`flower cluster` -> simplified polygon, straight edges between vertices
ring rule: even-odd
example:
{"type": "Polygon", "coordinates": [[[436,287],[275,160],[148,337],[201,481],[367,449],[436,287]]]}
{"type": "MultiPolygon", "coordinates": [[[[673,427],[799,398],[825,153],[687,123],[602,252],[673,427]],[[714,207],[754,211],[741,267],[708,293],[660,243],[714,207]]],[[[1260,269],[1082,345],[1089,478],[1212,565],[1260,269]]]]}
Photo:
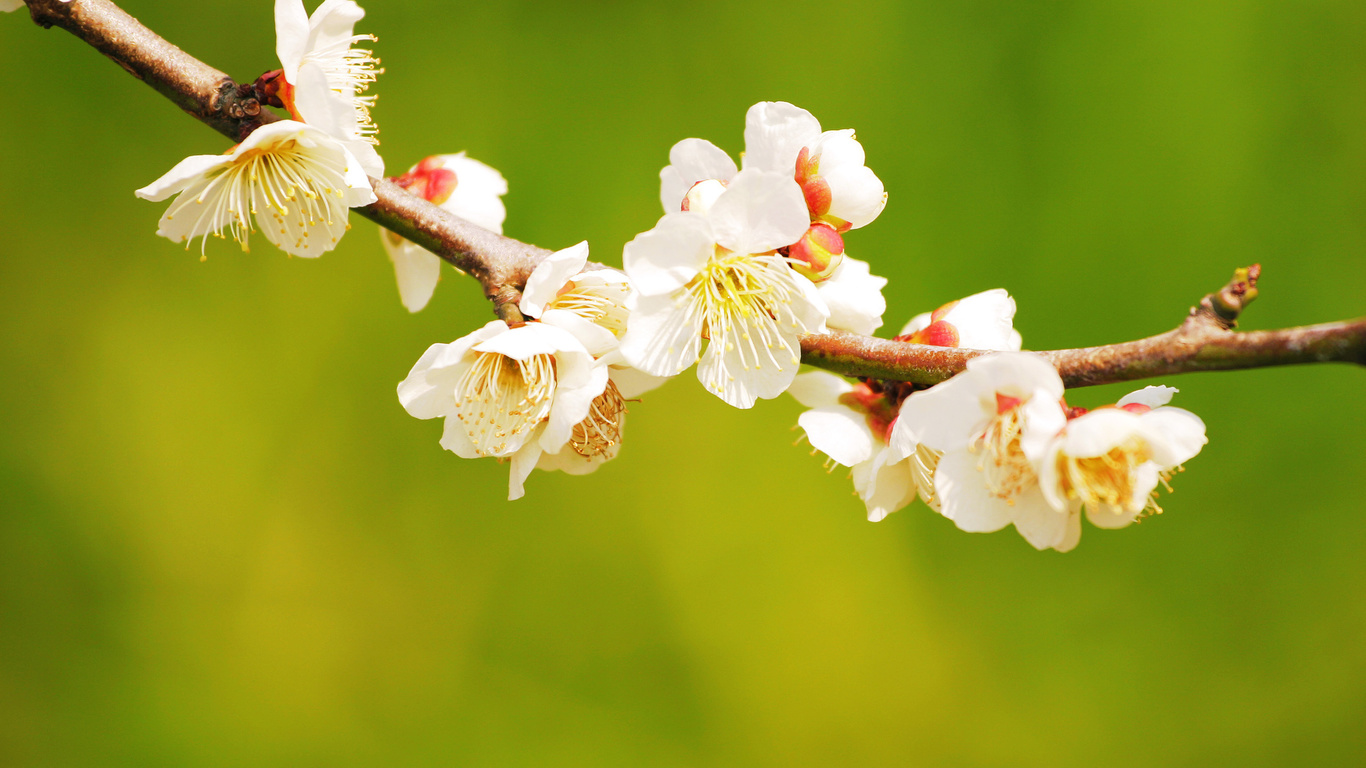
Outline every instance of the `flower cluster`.
{"type": "Polygon", "coordinates": [[[490,457],[511,460],[509,499],[521,498],[525,480],[535,467],[581,475],[592,471],[619,452],[627,402],[662,382],[633,369],[622,360],[618,343],[628,321],[629,278],[617,270],[590,267],[586,242],[551,254],[530,276],[519,308],[531,321],[513,328],[499,319],[451,343],[432,345],[398,386],[399,401],[412,416],[424,419],[445,417],[441,446],[464,458],[490,457]]]}
{"type": "Polygon", "coordinates": [[[1111,405],[1091,410],[1066,407],[1062,381],[1051,364],[1033,353],[1020,352],[1021,339],[1013,328],[1014,302],[999,288],[960,300],[913,319],[897,339],[917,343],[1001,351],[971,359],[965,372],[929,390],[869,380],[855,384],[822,372],[800,375],[791,392],[808,409],[798,420],[813,446],[850,469],[855,488],[874,522],[911,503],[917,496],[964,531],[991,532],[1011,524],[1037,549],[1071,550],[1081,538],[1081,510],[1097,527],[1118,528],[1161,509],[1156,502],[1156,488],[1206,443],[1204,424],[1189,411],[1167,406],[1176,389],[1148,386],[1111,405]]]}

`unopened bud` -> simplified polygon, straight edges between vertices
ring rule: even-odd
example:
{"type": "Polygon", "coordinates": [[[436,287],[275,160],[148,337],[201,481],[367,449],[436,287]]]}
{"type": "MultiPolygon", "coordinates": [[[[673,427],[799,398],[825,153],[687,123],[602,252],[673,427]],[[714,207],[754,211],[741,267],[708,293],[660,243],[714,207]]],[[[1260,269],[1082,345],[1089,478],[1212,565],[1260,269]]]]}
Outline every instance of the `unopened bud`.
{"type": "Polygon", "coordinates": [[[407,173],[393,178],[394,182],[409,192],[437,205],[441,204],[448,200],[459,182],[455,172],[445,167],[443,159],[438,156],[429,156],[407,173]]]}
{"type": "Polygon", "coordinates": [[[808,230],[799,241],[788,249],[788,256],[793,259],[792,267],[800,273],[815,282],[820,282],[830,277],[842,262],[844,251],[844,245],[841,235],[830,225],[823,222],[816,222],[811,224],[808,230]]]}
{"type": "Polygon", "coordinates": [[[710,179],[696,182],[689,190],[682,201],[681,210],[703,213],[707,212],[715,202],[726,189],[726,182],[715,179],[710,179]]]}
{"type": "Polygon", "coordinates": [[[921,330],[895,338],[900,341],[943,347],[957,347],[959,343],[959,336],[958,329],[951,323],[944,320],[936,320],[921,330]]]}

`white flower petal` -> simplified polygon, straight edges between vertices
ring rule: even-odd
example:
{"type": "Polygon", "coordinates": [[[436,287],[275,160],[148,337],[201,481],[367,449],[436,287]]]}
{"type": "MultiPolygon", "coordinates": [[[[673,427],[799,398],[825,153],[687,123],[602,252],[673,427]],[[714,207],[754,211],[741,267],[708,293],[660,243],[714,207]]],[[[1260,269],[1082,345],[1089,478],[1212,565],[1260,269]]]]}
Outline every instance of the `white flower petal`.
{"type": "Polygon", "coordinates": [[[868,466],[867,476],[864,486],[859,493],[866,506],[869,521],[877,522],[915,501],[917,490],[908,462],[893,459],[888,450],[884,449],[863,466],[868,466]]]}
{"type": "Polygon", "coordinates": [[[827,173],[822,161],[821,177],[830,188],[831,202],[828,215],[847,221],[855,229],[865,226],[877,218],[885,207],[887,196],[882,181],[866,166],[841,166],[827,173]]]}
{"type": "Polygon", "coordinates": [[[847,252],[842,262],[830,278],[816,285],[819,295],[829,309],[828,328],[845,330],[864,335],[871,335],[883,322],[886,305],[881,289],[888,283],[887,278],[871,275],[869,263],[849,257],[847,252]]]}
{"type": "Polygon", "coordinates": [[[1068,422],[1062,438],[1062,452],[1073,458],[1088,458],[1102,456],[1131,438],[1141,434],[1140,419],[1137,415],[1115,408],[1105,408],[1091,411],[1068,422]]]}
{"type": "Polygon", "coordinates": [[[1174,394],[1178,393],[1179,389],[1173,387],[1158,385],[1150,385],[1129,394],[1120,399],[1116,405],[1122,407],[1126,405],[1137,403],[1154,409],[1169,404],[1174,394]]]}
{"type": "Polygon", "coordinates": [[[1005,290],[997,288],[972,295],[958,301],[942,319],[954,325],[958,332],[959,346],[964,348],[1006,351],[1019,351],[1019,338],[1013,328],[1013,318],[1016,312],[1016,302],[1005,290]]]}
{"type": "Polygon", "coordinates": [[[1017,531],[1033,546],[1039,550],[1057,547],[1068,538],[1070,511],[1066,510],[1062,511],[1055,510],[1044,498],[1036,487],[1015,496],[1012,518],[1017,531]]]}
{"type": "MultiPolygon", "coordinates": [[[[751,368],[747,366],[739,348],[724,349],[724,343],[712,340],[701,357],[697,370],[698,379],[707,389],[732,406],[744,409],[752,407],[757,399],[772,399],[785,391],[795,376],[799,366],[796,362],[776,365],[770,360],[751,368]]],[[[787,356],[795,356],[795,340],[781,339],[784,344],[790,343],[793,347],[781,347],[772,353],[780,362],[787,356]]]]}
{"type": "Polygon", "coordinates": [[[297,77],[299,66],[302,62],[306,50],[309,34],[308,16],[301,0],[276,0],[274,10],[277,40],[276,49],[286,81],[293,83],[297,77]]]}
{"type": "Polygon", "coordinates": [[[1063,397],[1064,386],[1055,368],[1043,356],[1030,352],[1001,352],[993,354],[980,356],[967,361],[967,370],[982,378],[982,395],[994,401],[995,392],[1021,398],[1030,396],[1038,389],[1044,390],[1048,399],[1058,401],[1063,397]]]}
{"type": "Polygon", "coordinates": [[[817,408],[837,405],[840,395],[853,391],[854,385],[843,377],[824,371],[814,371],[800,374],[795,377],[787,392],[808,408],[817,408]]]}
{"type": "Polygon", "coordinates": [[[527,280],[519,307],[524,314],[539,318],[545,310],[545,305],[550,303],[571,278],[583,271],[589,255],[588,243],[584,241],[576,245],[552,253],[536,266],[527,280]]]}
{"type": "Polygon", "coordinates": [[[666,213],[679,212],[684,197],[691,187],[699,181],[710,179],[729,181],[738,172],[735,163],[727,154],[708,141],[691,138],[680,141],[672,147],[669,154],[670,164],[661,171],[661,203],[666,213]]]}
{"type": "Polygon", "coordinates": [[[882,446],[869,427],[865,415],[843,406],[829,406],[805,411],[799,416],[798,423],[805,432],[811,445],[824,453],[839,464],[849,467],[872,459],[875,451],[881,451],[882,446]]]}
{"type": "Polygon", "coordinates": [[[794,175],[796,161],[801,149],[812,145],[819,139],[821,132],[819,121],[809,112],[786,102],[759,102],[747,111],[744,135],[746,149],[742,159],[742,167],[784,173],[790,178],[794,175]]]}
{"type": "Polygon", "coordinates": [[[636,289],[644,296],[657,296],[678,290],[688,283],[715,253],[715,240],[706,217],[698,213],[680,212],[665,215],[654,228],[637,236],[625,246],[623,254],[624,268],[636,289]]]}
{"type": "Polygon", "coordinates": [[[625,360],[633,367],[653,376],[674,376],[698,360],[701,348],[701,318],[690,314],[669,295],[657,296],[634,296],[627,332],[622,336],[620,349],[625,360]]]}
{"type": "Polygon", "coordinates": [[[1078,510],[1073,509],[1068,512],[1063,539],[1052,546],[1057,552],[1070,552],[1079,542],[1081,531],[1081,516],[1078,510]]]}
{"type": "Polygon", "coordinates": [[[539,441],[543,450],[557,452],[570,440],[574,427],[586,418],[591,408],[593,400],[603,393],[609,381],[608,367],[603,364],[596,364],[586,352],[573,352],[563,351],[556,355],[558,379],[556,397],[543,432],[539,441]]]}
{"type": "Polygon", "coordinates": [[[924,329],[930,325],[932,321],[932,312],[924,312],[915,316],[902,328],[898,334],[902,336],[909,335],[924,329]]]}
{"type": "Polygon", "coordinates": [[[354,25],[364,17],[364,11],[352,0],[325,0],[315,10],[309,18],[309,50],[320,52],[326,49],[343,50],[349,47],[352,40],[354,25]]]}
{"type": "Polygon", "coordinates": [[[1020,439],[1020,447],[1027,458],[1037,466],[1045,454],[1050,443],[1067,425],[1067,419],[1060,402],[1047,389],[1041,388],[1036,390],[1020,408],[1024,419],[1024,424],[1020,439]]]}
{"type": "Polygon", "coordinates": [[[183,191],[192,185],[203,180],[205,174],[219,167],[231,165],[235,157],[235,155],[197,155],[188,157],[176,164],[171,170],[155,181],[145,187],[134,191],[137,197],[152,201],[160,201],[183,191]]]}
{"type": "Polygon", "coordinates": [[[541,449],[537,442],[533,440],[528,442],[512,456],[510,465],[509,488],[509,500],[517,500],[524,496],[524,484],[531,471],[535,468],[542,453],[541,449]]]}
{"type": "Polygon", "coordinates": [[[593,357],[600,357],[616,348],[619,342],[616,336],[611,331],[580,316],[569,310],[551,309],[544,312],[540,318],[541,322],[563,329],[573,335],[593,357]]]}
{"type": "Polygon", "coordinates": [[[990,532],[999,530],[1012,522],[1012,508],[1003,500],[990,493],[981,474],[977,469],[977,458],[964,450],[945,453],[939,463],[935,473],[935,489],[942,505],[941,514],[954,521],[959,529],[970,532],[990,532]]]}
{"type": "MultiPolygon", "coordinates": [[[[738,173],[707,214],[717,244],[737,253],[760,254],[797,243],[807,231],[810,221],[805,199],[790,171],[787,175],[749,169],[738,173]]],[[[628,266],[627,273],[636,277],[628,266]]]]}
{"type": "Polygon", "coordinates": [[[995,414],[995,410],[985,411],[972,380],[964,373],[927,390],[914,392],[901,405],[899,415],[891,435],[890,444],[898,457],[905,458],[913,454],[916,445],[921,443],[937,451],[964,451],[969,442],[981,429],[985,422],[995,414]]]}
{"type": "MultiPolygon", "coordinates": [[[[448,416],[443,423],[443,430],[440,442],[441,447],[454,453],[459,457],[468,459],[481,457],[481,455],[461,422],[452,416],[448,416]]],[[[453,393],[453,388],[447,388],[447,394],[453,393]]]]}
{"type": "Polygon", "coordinates": [[[1205,425],[1197,415],[1183,409],[1172,407],[1161,407],[1141,415],[1140,420],[1151,436],[1149,442],[1154,451],[1153,459],[1165,468],[1183,464],[1198,454],[1207,442],[1205,425]]]}
{"type": "MultiPolygon", "coordinates": [[[[1142,511],[1143,505],[1141,499],[1138,506],[1130,510],[1104,505],[1095,508],[1088,506],[1086,510],[1086,515],[1093,525],[1101,528],[1114,529],[1125,527],[1134,521],[1142,511]]],[[[1154,467],[1153,472],[1153,479],[1156,484],[1156,471],[1154,467]]]]}
{"type": "Polygon", "coordinates": [[[401,300],[405,308],[412,312],[416,312],[424,308],[432,296],[440,277],[440,258],[410,241],[402,240],[395,246],[391,241],[391,234],[386,230],[380,230],[381,239],[394,265],[396,279],[401,300]]]}
{"type": "Polygon", "coordinates": [[[442,166],[456,174],[457,184],[448,199],[440,204],[442,208],[482,228],[501,234],[506,216],[506,208],[500,197],[508,193],[508,184],[499,171],[484,163],[466,156],[464,151],[453,155],[441,155],[442,166]]]}

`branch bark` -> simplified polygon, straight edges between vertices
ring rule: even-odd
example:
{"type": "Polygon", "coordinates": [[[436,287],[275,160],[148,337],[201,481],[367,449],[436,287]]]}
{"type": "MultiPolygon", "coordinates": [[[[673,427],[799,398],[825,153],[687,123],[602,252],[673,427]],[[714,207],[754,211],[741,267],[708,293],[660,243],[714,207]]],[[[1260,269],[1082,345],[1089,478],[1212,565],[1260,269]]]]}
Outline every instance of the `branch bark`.
{"type": "MultiPolygon", "coordinates": [[[[1150,338],[1096,347],[1039,352],[1055,364],[1068,387],[1118,382],[1193,371],[1226,370],[1320,362],[1345,362],[1366,365],[1366,318],[1288,329],[1242,333],[1232,331],[1241,310],[1255,297],[1258,267],[1238,271],[1226,287],[1205,297],[1177,329],[1150,338]]],[[[27,0],[31,18],[44,28],[59,27],[80,38],[200,121],[238,143],[258,126],[281,119],[261,106],[250,90],[155,34],[109,0],[27,0]]],[[[386,179],[370,179],[378,201],[357,213],[411,240],[477,278],[498,316],[513,325],[524,321],[516,306],[530,272],[551,251],[487,231],[411,194],[386,179]]],[[[898,342],[838,332],[802,336],[802,362],[851,376],[934,384],[961,372],[969,359],[986,352],[898,342]]]]}

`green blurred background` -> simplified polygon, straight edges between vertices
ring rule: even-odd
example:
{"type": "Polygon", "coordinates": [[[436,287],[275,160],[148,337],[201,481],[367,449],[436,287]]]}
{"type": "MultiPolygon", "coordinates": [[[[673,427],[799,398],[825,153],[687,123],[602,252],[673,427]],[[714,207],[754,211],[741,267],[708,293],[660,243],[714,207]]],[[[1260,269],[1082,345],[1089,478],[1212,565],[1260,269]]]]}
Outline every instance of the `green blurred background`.
{"type": "MultiPolygon", "coordinates": [[[[373,225],[359,218],[339,249],[315,261],[287,258],[260,239],[250,255],[213,240],[207,262],[153,234],[163,207],[132,195],[187,154],[222,152],[228,144],[65,32],[39,30],[19,13],[0,17],[0,67],[7,75],[0,162],[0,764],[7,766],[845,765],[1080,766],[1359,764],[1366,760],[1366,532],[1362,493],[1366,371],[1330,366],[1174,377],[1179,403],[1205,418],[1211,442],[1180,478],[1162,516],[1116,533],[1088,528],[1072,554],[1036,553],[1017,534],[967,535],[919,504],[871,525],[845,477],[792,445],[799,406],[786,398],[736,412],[703,392],[689,372],[634,407],[622,457],[587,478],[535,473],[524,501],[506,503],[506,465],[460,460],[437,447],[440,425],[407,417],[393,388],[429,343],[452,340],[492,318],[473,281],[448,272],[428,310],[405,313],[373,225]]],[[[1092,345],[1164,331],[1243,263],[1264,264],[1263,293],[1243,327],[1270,328],[1366,314],[1366,7],[1358,2],[912,2],[472,3],[371,1],[360,31],[378,34],[381,149],[396,174],[427,154],[465,150],[506,174],[509,235],[557,249],[588,238],[598,259],[619,265],[621,245],[658,219],[657,174],[673,141],[698,135],[738,153],[748,105],[785,99],[812,110],[828,129],[855,127],[891,197],[883,217],[849,237],[849,250],[889,278],[887,325],[971,292],[1004,285],[1019,299],[1018,327],[1031,348],[1092,345]]],[[[276,66],[270,1],[126,2],[126,8],[171,41],[240,79],[276,66]]],[[[1075,404],[1113,402],[1125,386],[1075,392],[1075,404]]]]}

